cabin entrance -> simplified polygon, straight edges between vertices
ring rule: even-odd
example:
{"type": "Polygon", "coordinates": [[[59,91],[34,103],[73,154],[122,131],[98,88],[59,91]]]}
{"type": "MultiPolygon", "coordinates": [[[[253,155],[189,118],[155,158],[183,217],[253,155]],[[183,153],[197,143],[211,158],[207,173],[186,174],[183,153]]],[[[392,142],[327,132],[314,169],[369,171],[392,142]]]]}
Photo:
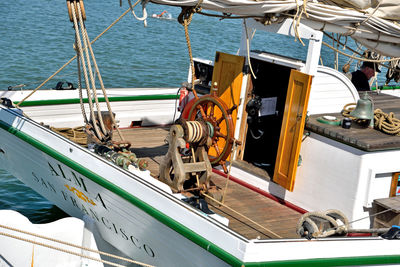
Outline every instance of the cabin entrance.
{"type": "Polygon", "coordinates": [[[252,58],[251,63],[256,79],[252,78],[253,89],[252,90],[252,98],[246,103],[247,119],[247,123],[248,127],[246,137],[246,142],[243,155],[243,160],[265,170],[271,178],[273,177],[276,158],[278,149],[280,134],[284,112],[289,78],[291,69],[290,67],[275,64],[252,58]]]}
{"type": "MultiPolygon", "coordinates": [[[[238,105],[239,94],[247,96],[239,102],[243,103],[239,109],[243,110],[240,127],[236,127],[236,138],[241,141],[234,159],[233,164],[240,168],[245,168],[249,171],[255,170],[258,176],[262,176],[270,179],[291,191],[293,190],[294,180],[299,159],[299,153],[305,120],[309,93],[311,82],[311,76],[298,71],[305,63],[287,58],[280,58],[285,60],[286,64],[280,64],[276,55],[269,55],[265,53],[253,53],[251,64],[255,77],[244,72],[242,67],[244,58],[217,52],[216,60],[213,70],[213,82],[217,81],[221,86],[218,90],[218,95],[231,106],[234,104],[238,105]],[[251,78],[251,83],[247,83],[247,89],[241,87],[241,81],[245,81],[251,78]],[[245,94],[239,92],[246,90],[245,94]],[[272,56],[276,59],[271,60],[272,56]]],[[[209,68],[205,69],[205,64],[195,66],[196,76],[202,73],[209,73],[209,68]]],[[[233,121],[237,121],[235,111],[232,115],[233,121]]],[[[209,84],[210,80],[204,83],[209,84]]]]}

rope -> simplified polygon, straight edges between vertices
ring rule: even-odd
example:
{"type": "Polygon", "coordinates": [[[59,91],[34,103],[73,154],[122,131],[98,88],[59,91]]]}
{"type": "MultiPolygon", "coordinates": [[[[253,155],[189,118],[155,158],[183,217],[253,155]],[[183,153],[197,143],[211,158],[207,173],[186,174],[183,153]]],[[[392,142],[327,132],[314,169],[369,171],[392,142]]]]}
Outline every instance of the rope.
{"type": "Polygon", "coordinates": [[[200,141],[200,140],[204,138],[204,130],[200,122],[198,121],[187,121],[185,122],[188,130],[187,141],[187,142],[191,143],[195,143],[200,141]]]}
{"type": "Polygon", "coordinates": [[[395,61],[400,59],[400,57],[393,58],[389,59],[373,59],[358,57],[353,56],[345,53],[335,48],[323,41],[322,44],[323,44],[328,47],[347,57],[361,61],[365,61],[378,63],[387,62],[395,61]]]}
{"type": "Polygon", "coordinates": [[[349,222],[349,224],[360,221],[366,219],[377,216],[378,215],[385,213],[389,211],[392,211],[393,209],[394,208],[391,208],[387,209],[383,211],[367,216],[354,220],[349,222]]]}
{"type": "MultiPolygon", "coordinates": [[[[334,56],[335,56],[334,61],[334,69],[337,70],[338,70],[339,66],[339,60],[338,53],[339,52],[335,51],[334,56]]],[[[339,46],[339,37],[337,33],[337,39],[333,38],[332,37],[333,42],[333,46],[335,45],[335,41],[337,41],[336,43],[336,47],[338,50],[339,46]]]]}
{"type": "Polygon", "coordinates": [[[190,40],[188,29],[188,27],[192,20],[194,13],[195,13],[201,10],[200,6],[203,0],[199,0],[195,7],[182,7],[182,10],[178,17],[178,22],[182,25],[184,26],[185,36],[187,44],[190,61],[191,71],[192,69],[191,77],[192,75],[191,84],[192,88],[191,88],[196,99],[198,99],[198,96],[196,91],[194,87],[195,73],[194,63],[192,54],[192,50],[190,40]]]}
{"type": "Polygon", "coordinates": [[[5,232],[0,232],[0,236],[1,235],[19,240],[37,245],[41,246],[60,251],[61,252],[73,255],[80,257],[89,259],[95,261],[100,262],[114,266],[123,267],[123,265],[118,264],[108,261],[100,259],[99,259],[89,256],[83,254],[60,248],[50,245],[39,242],[33,240],[20,237],[11,234],[3,233],[5,232]]]}
{"type": "MultiPolygon", "coordinates": [[[[97,75],[103,94],[112,123],[116,129],[121,139],[124,140],[124,138],[121,132],[117,126],[114,115],[112,111],[111,107],[105,88],[97,63],[87,32],[86,27],[83,27],[83,35],[86,36],[85,46],[87,45],[89,49],[92,59],[94,67],[96,71],[97,75]]],[[[94,77],[92,81],[96,103],[96,107],[97,107],[100,124],[104,134],[107,134],[107,130],[104,126],[102,117],[97,96],[97,94],[95,86],[94,77]]],[[[83,21],[81,15],[80,7],[78,4],[78,10],[80,17],[81,23],[82,25],[83,21]]],[[[91,78],[92,80],[92,72],[90,68],[90,70],[91,78]]]]}
{"type": "MultiPolygon", "coordinates": [[[[393,135],[400,136],[400,119],[395,118],[395,116],[393,112],[387,113],[384,112],[380,109],[375,109],[374,112],[374,128],[383,132],[387,134],[393,135]]],[[[349,103],[344,106],[342,110],[342,114],[344,117],[348,117],[354,120],[357,118],[350,116],[350,112],[354,110],[355,108],[356,103],[349,103]]]]}
{"type": "Polygon", "coordinates": [[[263,226],[246,216],[233,209],[219,201],[212,197],[204,193],[201,194],[208,198],[220,205],[224,207],[238,215],[246,219],[264,230],[269,234],[266,235],[276,238],[282,238],[281,236],[263,226]]]}
{"type": "Polygon", "coordinates": [[[388,114],[384,112],[380,109],[375,109],[374,114],[374,127],[378,129],[385,133],[392,135],[400,136],[400,120],[394,117],[394,113],[392,111],[388,114]]]}
{"type": "Polygon", "coordinates": [[[80,127],[70,128],[60,128],[50,127],[51,130],[58,133],[59,134],[80,145],[86,146],[87,144],[87,135],[83,126],[78,126],[80,127]]]}
{"type": "MultiPolygon", "coordinates": [[[[90,122],[88,120],[87,118],[85,109],[83,101],[82,83],[81,78],[81,73],[80,58],[81,57],[77,56],[77,60],[78,76],[78,90],[79,94],[80,106],[83,118],[86,125],[90,122]]],[[[75,47],[77,54],[78,55],[79,55],[78,46],[77,42],[75,42],[75,47]]]]}
{"type": "MultiPolygon", "coordinates": [[[[343,46],[343,50],[347,49],[353,52],[353,56],[356,55],[362,56],[361,52],[360,54],[361,46],[362,45],[357,44],[357,49],[355,50],[351,48],[346,45],[347,43],[347,36],[344,37],[346,37],[346,41],[343,45],[343,43],[339,41],[341,40],[336,40],[337,43],[343,46]]],[[[343,72],[347,73],[348,72],[350,68],[350,64],[352,63],[353,59],[351,58],[349,58],[345,65],[343,67],[343,72]]],[[[335,38],[331,36],[324,31],[324,36],[325,36],[333,40],[335,38]]]]}
{"type": "MultiPolygon", "coordinates": [[[[226,183],[224,189],[221,202],[224,203],[226,194],[227,194],[228,186],[230,179],[229,180],[230,176],[231,170],[233,160],[231,158],[230,162],[226,179],[226,183]]],[[[235,155],[237,147],[237,142],[234,142],[234,145],[231,155],[235,155]]]]}
{"type": "Polygon", "coordinates": [[[297,38],[304,47],[305,45],[301,38],[299,33],[298,28],[300,26],[300,22],[302,17],[303,12],[305,13],[307,18],[308,18],[308,14],[306,10],[307,5],[306,7],[307,0],[303,1],[303,5],[300,7],[298,0],[296,0],[296,13],[294,16],[295,26],[294,30],[295,34],[295,40],[296,42],[297,38]],[[299,12],[300,10],[300,14],[299,12]]]}
{"type": "MultiPolygon", "coordinates": [[[[87,32],[82,16],[82,14],[80,6],[75,1],[75,5],[77,6],[79,22],[84,45],[85,47],[85,52],[87,63],[89,75],[92,86],[91,88],[93,93],[93,98],[94,98],[97,111],[98,118],[103,135],[107,135],[107,131],[104,125],[103,119],[101,114],[101,110],[99,104],[96,87],[95,81],[90,60],[90,56],[91,54],[93,63],[95,62],[95,59],[87,32]]],[[[93,117],[93,122],[95,121],[93,117]]],[[[91,87],[86,87],[89,88],[91,87]]]]}
{"type": "MultiPolygon", "coordinates": [[[[25,234],[43,239],[61,244],[72,247],[91,252],[121,260],[131,263],[138,264],[144,266],[152,267],[153,266],[143,263],[127,258],[105,252],[85,247],[77,245],[71,243],[56,239],[37,234],[15,228],[8,226],[0,224],[0,227],[6,229],[17,232],[25,234]]],[[[46,247],[52,249],[77,256],[90,259],[96,261],[108,264],[115,266],[124,266],[115,263],[99,259],[82,254],[77,253],[72,251],[60,248],[46,244],[33,240],[28,239],[16,236],[8,233],[0,232],[0,235],[2,235],[13,238],[23,241],[46,247]]]]}
{"type": "MultiPolygon", "coordinates": [[[[93,126],[96,134],[99,138],[102,136],[98,127],[96,123],[95,122],[95,117],[92,99],[90,91],[91,90],[88,77],[85,60],[83,53],[82,44],[79,32],[79,28],[76,16],[76,9],[75,4],[77,3],[73,2],[74,6],[72,9],[72,14],[74,27],[75,31],[76,43],[78,44],[79,54],[80,59],[82,63],[82,65],[86,87],[90,113],[90,117],[93,123],[93,126]]],[[[88,61],[88,66],[90,66],[88,56],[85,57],[88,61]]],[[[85,51],[87,55],[87,48],[85,51]]]]}
{"type": "Polygon", "coordinates": [[[391,228],[382,228],[362,229],[358,229],[350,228],[349,225],[355,222],[365,219],[371,218],[376,216],[388,212],[394,209],[390,208],[380,212],[363,217],[349,222],[347,218],[343,213],[338,210],[328,210],[324,212],[309,212],[303,215],[299,220],[296,226],[296,233],[303,237],[305,237],[309,239],[314,238],[321,238],[331,236],[336,234],[343,235],[350,233],[373,233],[382,234],[387,232],[391,228]],[[320,224],[321,219],[326,221],[330,223],[330,227],[327,229],[320,229],[311,217],[317,218],[320,224]],[[308,226],[312,228],[313,233],[306,232],[306,228],[305,223],[308,223],[308,226]],[[338,220],[339,220],[343,223],[339,225],[338,220]]]}
{"type": "Polygon", "coordinates": [[[356,103],[349,103],[345,105],[342,110],[341,114],[345,117],[352,118],[350,119],[355,119],[355,117],[350,116],[350,112],[351,112],[355,109],[356,103]],[[351,107],[352,106],[354,107],[351,107]]]}
{"type": "MultiPolygon", "coordinates": [[[[246,20],[244,20],[245,31],[246,35],[247,57],[248,66],[249,66],[251,73],[254,79],[258,79],[257,78],[253,70],[252,65],[250,59],[250,43],[247,29],[246,20]]],[[[255,29],[252,35],[252,39],[254,37],[255,31],[255,29]]]]}
{"type": "Polygon", "coordinates": [[[145,6],[147,2],[148,1],[144,2],[143,7],[143,17],[141,17],[141,18],[136,15],[133,8],[140,2],[143,0],[139,0],[133,5],[132,6],[131,0],[128,0],[128,3],[130,7],[130,9],[134,17],[135,18],[140,21],[144,21],[144,25],[147,26],[146,20],[147,18],[147,9],[146,11],[145,6]]]}
{"type": "MultiPolygon", "coordinates": [[[[95,69],[97,76],[99,80],[104,97],[106,101],[108,111],[113,125],[116,129],[122,140],[124,139],[117,126],[107,95],[104,85],[96,60],[86,28],[83,19],[81,5],[78,5],[75,0],[73,3],[74,7],[71,11],[75,30],[76,42],[79,53],[79,59],[81,60],[83,69],[90,112],[93,127],[97,137],[101,140],[109,134],[104,124],[103,117],[101,111],[96,88],[96,84],[92,69],[92,63],[95,69]],[[91,94],[93,94],[93,98],[96,106],[97,114],[97,121],[94,115],[94,110],[92,102],[91,94]],[[84,48],[83,50],[79,32],[79,28],[83,40],[84,48]],[[85,59],[83,55],[85,53],[88,71],[86,68],[85,59]],[[76,11],[78,14],[80,28],[78,25],[76,11]],[[96,121],[100,123],[101,133],[98,126],[96,121]],[[90,84],[89,83],[87,72],[89,72],[90,84]],[[90,59],[93,59],[91,63],[90,59]]],[[[84,110],[83,102],[80,98],[82,112],[86,112],[84,110]]],[[[87,123],[86,115],[84,115],[85,122],[87,123]]],[[[83,97],[81,93],[79,97],[83,97]]],[[[80,69],[78,69],[79,73],[80,69]]]]}
{"type": "MultiPolygon", "coordinates": [[[[25,101],[31,96],[39,89],[55,76],[71,63],[71,62],[77,58],[77,55],[75,55],[69,60],[61,67],[54,73],[48,78],[44,81],[29,94],[23,99],[16,104],[15,106],[19,108],[20,104],[21,104],[25,101]]],[[[130,8],[129,8],[118,18],[112,23],[101,33],[94,39],[92,40],[91,44],[93,44],[95,42],[105,33],[118,22],[132,9],[130,8]]],[[[134,6],[139,2],[139,0],[137,3],[132,6],[134,6]]]]}
{"type": "MultiPolygon", "coordinates": [[[[346,36],[350,36],[354,34],[360,26],[367,22],[373,15],[375,13],[379,7],[381,3],[382,2],[378,2],[377,6],[375,8],[372,13],[369,14],[368,17],[361,22],[356,24],[357,25],[353,28],[348,30],[348,32],[344,34],[346,36]]],[[[379,33],[380,35],[380,32],[379,33]]]]}
{"type": "Polygon", "coordinates": [[[76,57],[75,55],[73,58],[72,58],[67,62],[58,70],[48,78],[44,81],[36,88],[29,94],[15,105],[18,109],[20,105],[21,104],[32,95],[39,89],[56,75],[63,69],[71,63],[76,57]]]}

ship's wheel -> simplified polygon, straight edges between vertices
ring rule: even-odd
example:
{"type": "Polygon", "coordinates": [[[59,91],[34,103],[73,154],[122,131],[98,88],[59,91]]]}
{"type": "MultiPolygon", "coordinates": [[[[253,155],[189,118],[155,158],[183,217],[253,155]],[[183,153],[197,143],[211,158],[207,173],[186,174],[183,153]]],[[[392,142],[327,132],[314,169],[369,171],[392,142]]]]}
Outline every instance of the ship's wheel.
{"type": "Polygon", "coordinates": [[[236,109],[236,105],[229,109],[225,103],[218,97],[213,95],[205,95],[195,100],[192,105],[188,106],[189,110],[188,115],[188,120],[196,120],[203,119],[210,127],[210,131],[209,135],[212,141],[208,151],[209,159],[212,165],[220,164],[226,172],[225,162],[231,152],[234,140],[234,129],[232,117],[231,115],[233,110],[236,109]]]}

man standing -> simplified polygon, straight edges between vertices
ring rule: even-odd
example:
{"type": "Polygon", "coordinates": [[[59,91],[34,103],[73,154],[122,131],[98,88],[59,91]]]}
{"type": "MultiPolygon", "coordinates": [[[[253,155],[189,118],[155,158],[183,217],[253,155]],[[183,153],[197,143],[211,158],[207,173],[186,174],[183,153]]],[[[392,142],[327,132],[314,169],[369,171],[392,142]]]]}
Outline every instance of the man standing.
{"type": "Polygon", "coordinates": [[[370,89],[369,81],[371,77],[375,76],[375,72],[381,72],[379,68],[377,63],[369,62],[363,62],[361,69],[351,73],[351,80],[354,85],[358,91],[369,91],[370,89]]]}

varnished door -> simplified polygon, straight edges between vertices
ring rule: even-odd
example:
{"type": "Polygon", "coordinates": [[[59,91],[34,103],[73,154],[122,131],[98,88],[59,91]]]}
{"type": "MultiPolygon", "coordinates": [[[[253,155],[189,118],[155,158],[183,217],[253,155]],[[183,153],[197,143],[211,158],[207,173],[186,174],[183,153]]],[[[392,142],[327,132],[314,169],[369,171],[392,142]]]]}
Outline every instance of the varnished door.
{"type": "Polygon", "coordinates": [[[275,166],[273,180],[280,185],[290,191],[293,191],[300,150],[307,112],[307,107],[310,91],[312,76],[303,73],[296,70],[292,70],[290,76],[283,120],[281,130],[278,149],[275,166]]]}

